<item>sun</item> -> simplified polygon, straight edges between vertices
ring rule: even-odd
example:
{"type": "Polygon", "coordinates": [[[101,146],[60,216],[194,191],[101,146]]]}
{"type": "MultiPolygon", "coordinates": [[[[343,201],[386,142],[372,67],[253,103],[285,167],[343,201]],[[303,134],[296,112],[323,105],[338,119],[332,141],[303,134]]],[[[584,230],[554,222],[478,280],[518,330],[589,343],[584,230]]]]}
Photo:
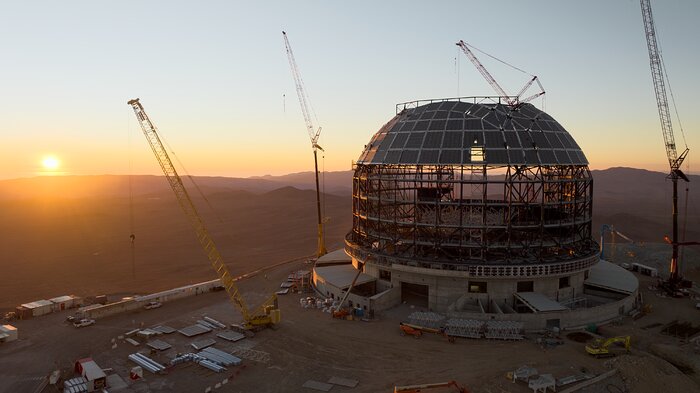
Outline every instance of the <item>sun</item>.
{"type": "Polygon", "coordinates": [[[43,158],[42,163],[43,167],[47,170],[57,170],[60,165],[60,161],[54,156],[47,156],[43,158]]]}

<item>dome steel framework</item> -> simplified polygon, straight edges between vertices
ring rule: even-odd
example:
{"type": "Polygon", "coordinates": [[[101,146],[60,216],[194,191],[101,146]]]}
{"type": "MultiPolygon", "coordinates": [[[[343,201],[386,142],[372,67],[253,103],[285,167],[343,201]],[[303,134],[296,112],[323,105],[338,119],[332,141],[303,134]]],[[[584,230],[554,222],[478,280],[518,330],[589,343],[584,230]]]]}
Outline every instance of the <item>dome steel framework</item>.
{"type": "Polygon", "coordinates": [[[549,115],[530,104],[513,106],[502,104],[499,97],[471,97],[410,102],[397,105],[397,114],[375,134],[355,165],[353,180],[353,227],[346,237],[346,251],[361,261],[369,261],[381,265],[401,264],[439,269],[464,270],[478,276],[531,276],[555,274],[584,270],[596,262],[597,244],[591,239],[593,182],[585,155],[567,131],[549,115]]]}

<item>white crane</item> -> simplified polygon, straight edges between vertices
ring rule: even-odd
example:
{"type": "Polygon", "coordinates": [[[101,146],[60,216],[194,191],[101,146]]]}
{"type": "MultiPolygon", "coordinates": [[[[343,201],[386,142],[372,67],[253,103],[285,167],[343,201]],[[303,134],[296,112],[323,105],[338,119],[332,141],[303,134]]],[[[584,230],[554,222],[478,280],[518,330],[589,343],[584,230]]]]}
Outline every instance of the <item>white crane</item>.
{"type": "Polygon", "coordinates": [[[318,224],[318,234],[317,257],[321,257],[327,253],[324,240],[323,219],[321,213],[321,205],[319,183],[319,176],[317,154],[317,150],[324,150],[317,144],[321,131],[321,127],[315,130],[309,110],[308,98],[303,85],[303,81],[294,57],[286,32],[282,32],[286,48],[287,54],[293,77],[296,85],[296,89],[307,130],[309,135],[314,156],[316,192],[318,224]]]}

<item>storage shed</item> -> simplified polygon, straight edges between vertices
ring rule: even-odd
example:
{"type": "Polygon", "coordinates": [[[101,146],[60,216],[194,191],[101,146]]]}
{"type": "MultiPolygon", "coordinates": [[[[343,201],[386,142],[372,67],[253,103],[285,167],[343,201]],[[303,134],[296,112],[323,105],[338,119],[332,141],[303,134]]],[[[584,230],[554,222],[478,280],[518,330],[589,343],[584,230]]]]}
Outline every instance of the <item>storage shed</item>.
{"type": "Polygon", "coordinates": [[[75,371],[85,378],[87,381],[87,391],[91,392],[106,388],[106,375],[102,369],[96,364],[92,358],[84,358],[77,361],[75,365],[75,371]]]}
{"type": "Polygon", "coordinates": [[[78,306],[80,302],[80,298],[73,295],[67,295],[63,296],[59,296],[48,300],[53,303],[53,311],[60,311],[78,306]]]}

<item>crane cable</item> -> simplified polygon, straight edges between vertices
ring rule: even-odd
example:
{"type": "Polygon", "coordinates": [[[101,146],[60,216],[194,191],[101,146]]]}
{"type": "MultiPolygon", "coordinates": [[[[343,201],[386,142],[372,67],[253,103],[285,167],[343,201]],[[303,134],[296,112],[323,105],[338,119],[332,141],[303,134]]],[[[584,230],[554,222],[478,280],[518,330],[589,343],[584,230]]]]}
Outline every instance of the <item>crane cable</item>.
{"type": "Polygon", "coordinates": [[[532,74],[507,62],[487,53],[472,45],[465,42],[466,45],[475,50],[501,63],[512,68],[528,75],[532,77],[536,77],[532,74]]]}
{"type": "Polygon", "coordinates": [[[130,244],[132,275],[132,279],[136,279],[135,266],[135,235],[133,191],[133,167],[132,137],[131,116],[128,116],[129,120],[127,124],[128,146],[128,178],[129,200],[129,205],[130,237],[129,235],[130,244]]]}
{"type": "MultiPolygon", "coordinates": [[[[167,149],[174,158],[178,165],[182,170],[185,174],[185,176],[191,183],[195,188],[198,194],[205,202],[210,211],[213,213],[217,221],[225,228],[227,226],[221,216],[211,203],[209,199],[204,193],[197,182],[195,181],[194,176],[192,176],[177,155],[174,150],[163,136],[162,132],[158,131],[159,137],[167,149]]],[[[233,238],[228,231],[224,230],[224,234],[229,241],[233,243],[234,242],[233,238]]]]}
{"type": "Polygon", "coordinates": [[[660,59],[662,64],[662,68],[666,82],[673,106],[674,110],[681,133],[685,147],[687,148],[687,143],[684,131],[678,112],[675,100],[667,73],[665,63],[660,53],[660,59]]]}

